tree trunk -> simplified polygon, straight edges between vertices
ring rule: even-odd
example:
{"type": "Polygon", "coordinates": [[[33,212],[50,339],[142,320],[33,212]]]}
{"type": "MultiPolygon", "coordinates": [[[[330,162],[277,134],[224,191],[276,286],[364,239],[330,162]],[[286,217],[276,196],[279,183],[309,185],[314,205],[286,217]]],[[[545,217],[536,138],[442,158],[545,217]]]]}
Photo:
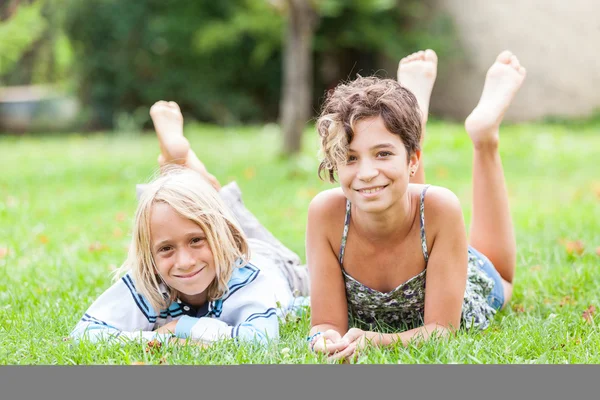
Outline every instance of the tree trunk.
{"type": "Polygon", "coordinates": [[[317,15],[309,0],[288,0],[288,20],[286,36],[284,42],[283,75],[282,96],[280,106],[280,123],[284,137],[284,143],[283,152],[288,155],[299,152],[301,147],[301,139],[304,128],[311,115],[313,76],[313,68],[312,45],[314,34],[317,24],[317,15]]]}

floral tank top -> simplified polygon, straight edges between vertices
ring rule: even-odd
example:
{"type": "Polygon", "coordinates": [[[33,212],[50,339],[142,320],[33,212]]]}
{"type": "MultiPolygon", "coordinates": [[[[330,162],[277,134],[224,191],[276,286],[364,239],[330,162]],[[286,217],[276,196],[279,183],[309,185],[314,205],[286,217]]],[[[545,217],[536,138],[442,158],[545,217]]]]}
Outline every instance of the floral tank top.
{"type": "MultiPolygon", "coordinates": [[[[423,271],[389,292],[385,293],[369,288],[349,275],[343,268],[343,260],[350,222],[351,204],[347,199],[345,221],[339,256],[339,261],[344,277],[348,309],[349,327],[356,327],[364,330],[384,332],[396,332],[408,330],[422,326],[424,322],[425,291],[427,264],[429,256],[426,241],[424,211],[424,198],[429,185],[426,185],[420,195],[419,211],[420,215],[420,229],[421,245],[426,267],[423,271]]],[[[467,281],[462,310],[461,323],[463,327],[470,328],[485,329],[497,311],[488,304],[487,298],[494,286],[494,281],[477,266],[482,262],[469,246],[468,253],[468,266],[467,281]]]]}

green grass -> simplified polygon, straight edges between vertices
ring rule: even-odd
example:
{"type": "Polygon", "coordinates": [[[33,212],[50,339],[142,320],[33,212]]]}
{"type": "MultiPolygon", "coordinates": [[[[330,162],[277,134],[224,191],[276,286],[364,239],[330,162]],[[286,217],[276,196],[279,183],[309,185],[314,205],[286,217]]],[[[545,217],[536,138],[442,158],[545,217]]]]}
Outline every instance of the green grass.
{"type": "MultiPolygon", "coordinates": [[[[156,171],[157,142],[153,135],[96,135],[73,135],[0,137],[0,364],[127,364],[137,362],[161,364],[317,363],[326,361],[307,350],[304,339],[309,329],[308,317],[283,324],[281,341],[266,350],[225,342],[206,350],[193,346],[166,347],[148,352],[139,344],[100,346],[87,343],[75,344],[66,337],[91,302],[110,285],[110,272],[124,260],[135,205],[135,184],[145,181],[156,171]]],[[[600,363],[600,334],[594,320],[587,322],[581,315],[591,304],[600,307],[600,257],[595,253],[600,244],[600,180],[597,167],[600,144],[600,123],[581,126],[548,124],[516,125],[503,129],[501,148],[519,247],[515,292],[511,306],[501,312],[487,332],[460,332],[457,337],[447,341],[439,340],[408,348],[373,349],[359,356],[358,363],[600,363]],[[569,255],[560,239],[579,240],[586,246],[583,255],[569,255]]],[[[313,130],[305,135],[304,154],[292,162],[277,157],[280,140],[276,127],[223,128],[193,125],[187,131],[197,153],[223,184],[235,178],[244,192],[245,204],[279,239],[303,257],[306,212],[309,201],[319,191],[332,186],[317,179],[317,139],[313,130]]],[[[470,213],[471,145],[461,126],[436,121],[429,127],[425,163],[429,183],[446,186],[461,198],[467,223],[470,213]]]]}

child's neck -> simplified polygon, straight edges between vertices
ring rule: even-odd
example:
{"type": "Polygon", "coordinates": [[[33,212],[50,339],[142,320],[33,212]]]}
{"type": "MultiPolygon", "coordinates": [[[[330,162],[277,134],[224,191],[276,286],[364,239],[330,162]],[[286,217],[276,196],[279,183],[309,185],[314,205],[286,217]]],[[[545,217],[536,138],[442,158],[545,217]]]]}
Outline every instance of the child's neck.
{"type": "Polygon", "coordinates": [[[207,302],[207,294],[206,289],[204,292],[194,295],[188,295],[181,293],[179,295],[179,299],[189,305],[198,308],[196,307],[200,307],[203,305],[207,302]]]}
{"type": "Polygon", "coordinates": [[[384,211],[377,213],[372,213],[364,212],[357,208],[353,209],[351,214],[355,229],[360,236],[374,242],[384,242],[388,240],[396,241],[407,236],[411,229],[414,221],[414,206],[411,196],[407,193],[405,196],[396,202],[389,208],[384,211]]]}

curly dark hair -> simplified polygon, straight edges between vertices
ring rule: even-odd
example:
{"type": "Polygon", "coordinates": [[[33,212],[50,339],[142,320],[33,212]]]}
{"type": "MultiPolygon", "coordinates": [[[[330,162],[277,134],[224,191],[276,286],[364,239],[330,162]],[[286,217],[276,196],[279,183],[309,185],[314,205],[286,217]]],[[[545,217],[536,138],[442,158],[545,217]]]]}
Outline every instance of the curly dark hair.
{"type": "Polygon", "coordinates": [[[420,141],[422,129],[422,115],[416,97],[407,89],[394,80],[375,77],[360,77],[356,79],[339,85],[329,93],[320,113],[316,126],[321,139],[320,154],[321,160],[318,171],[319,177],[324,180],[323,172],[330,182],[335,182],[335,173],[339,164],[346,161],[348,148],[354,136],[354,126],[360,120],[372,117],[380,116],[387,130],[400,137],[409,155],[420,149],[420,141]]]}

